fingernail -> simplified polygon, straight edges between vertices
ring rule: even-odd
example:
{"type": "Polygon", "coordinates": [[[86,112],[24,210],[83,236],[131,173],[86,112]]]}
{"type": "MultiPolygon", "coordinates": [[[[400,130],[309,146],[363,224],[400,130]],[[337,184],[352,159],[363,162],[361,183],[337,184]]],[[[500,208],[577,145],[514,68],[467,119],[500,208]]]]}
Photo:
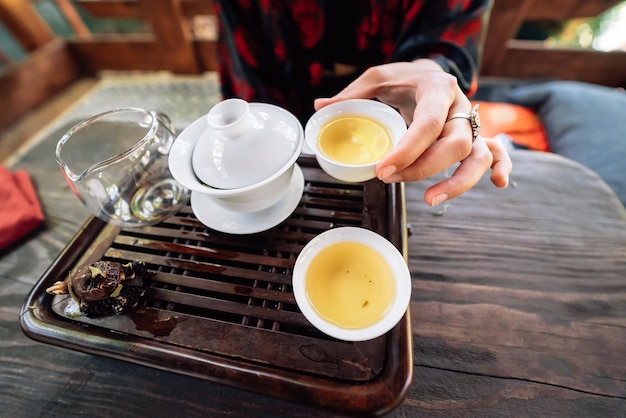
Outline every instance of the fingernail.
{"type": "Polygon", "coordinates": [[[318,98],[314,100],[314,109],[317,110],[318,110],[323,107],[324,103],[329,99],[326,98],[318,98]]]}
{"type": "Polygon", "coordinates": [[[394,174],[390,176],[389,176],[383,180],[384,182],[388,184],[401,182],[402,180],[402,176],[398,174],[394,174]]]}
{"type": "Polygon", "coordinates": [[[442,193],[444,194],[439,194],[433,197],[431,205],[433,207],[443,202],[448,199],[448,194],[442,193]]]}
{"type": "Polygon", "coordinates": [[[390,166],[385,167],[381,170],[379,178],[386,182],[391,182],[389,181],[388,181],[388,177],[392,176],[395,172],[396,171],[396,167],[394,165],[390,165],[390,166]]]}

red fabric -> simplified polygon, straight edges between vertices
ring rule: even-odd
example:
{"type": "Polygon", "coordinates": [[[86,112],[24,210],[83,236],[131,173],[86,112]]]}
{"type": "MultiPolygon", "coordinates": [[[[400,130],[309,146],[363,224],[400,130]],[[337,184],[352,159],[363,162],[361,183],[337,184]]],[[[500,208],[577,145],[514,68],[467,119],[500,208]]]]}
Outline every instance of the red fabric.
{"type": "Polygon", "coordinates": [[[43,222],[44,218],[42,209],[29,175],[26,171],[22,170],[12,173],[5,167],[0,166],[0,250],[3,250],[33,230],[43,222]]]}
{"type": "Polygon", "coordinates": [[[488,137],[493,137],[501,133],[509,135],[515,143],[533,150],[544,151],[550,151],[550,147],[543,124],[538,115],[531,109],[521,106],[513,104],[496,102],[474,101],[473,104],[480,104],[479,110],[481,125],[481,135],[488,137]]]}

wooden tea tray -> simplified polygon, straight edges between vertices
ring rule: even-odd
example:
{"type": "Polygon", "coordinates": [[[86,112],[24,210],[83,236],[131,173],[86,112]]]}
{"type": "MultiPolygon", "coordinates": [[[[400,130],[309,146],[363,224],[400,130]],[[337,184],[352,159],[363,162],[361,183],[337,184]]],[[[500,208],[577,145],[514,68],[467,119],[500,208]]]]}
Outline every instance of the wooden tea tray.
{"type": "Polygon", "coordinates": [[[23,331],[32,339],[66,348],[109,357],[188,375],[338,412],[360,415],[382,415],[394,409],[404,398],[412,380],[412,353],[410,323],[407,312],[399,324],[385,336],[369,341],[356,343],[342,342],[326,336],[312,327],[298,309],[291,288],[291,273],[297,256],[306,243],[316,235],[333,227],[358,226],[370,229],[386,237],[400,249],[404,249],[405,233],[402,186],[386,185],[376,180],[360,184],[345,184],[328,177],[310,156],[302,156],[298,162],[305,176],[304,194],[296,210],[286,221],[266,232],[248,235],[228,235],[208,229],[195,218],[190,206],[183,208],[178,214],[155,226],[135,229],[122,229],[105,224],[96,218],[89,219],[40,279],[26,300],[21,318],[23,331]],[[51,296],[44,291],[51,284],[66,277],[71,268],[101,259],[120,261],[141,260],[156,274],[150,281],[149,297],[145,304],[129,314],[95,319],[82,316],[72,318],[64,313],[69,300],[67,296],[51,296]]]}

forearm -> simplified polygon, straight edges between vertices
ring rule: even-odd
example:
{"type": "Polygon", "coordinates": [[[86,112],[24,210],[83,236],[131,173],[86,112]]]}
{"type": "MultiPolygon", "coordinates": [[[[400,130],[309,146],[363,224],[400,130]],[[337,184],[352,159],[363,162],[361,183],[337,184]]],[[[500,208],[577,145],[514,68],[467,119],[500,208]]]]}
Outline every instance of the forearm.
{"type": "Polygon", "coordinates": [[[416,3],[407,9],[407,20],[404,24],[404,28],[390,61],[413,61],[420,58],[429,58],[433,60],[447,72],[455,76],[462,90],[468,94],[475,92],[481,52],[488,20],[489,11],[492,4],[492,0],[473,0],[467,3],[459,2],[459,5],[450,9],[445,6],[449,3],[438,0],[431,0],[420,5],[416,3]],[[419,14],[414,10],[412,16],[410,8],[419,8],[419,14]]]}

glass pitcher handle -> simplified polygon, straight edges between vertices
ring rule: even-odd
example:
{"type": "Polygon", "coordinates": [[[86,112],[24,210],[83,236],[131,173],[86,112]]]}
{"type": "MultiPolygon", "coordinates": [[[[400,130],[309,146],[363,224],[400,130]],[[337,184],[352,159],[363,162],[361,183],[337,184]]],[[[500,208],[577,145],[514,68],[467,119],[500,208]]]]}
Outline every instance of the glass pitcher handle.
{"type": "Polygon", "coordinates": [[[161,124],[162,124],[170,131],[174,134],[175,130],[170,118],[164,113],[157,111],[153,110],[152,113],[161,124]]]}
{"type": "Polygon", "coordinates": [[[158,130],[162,133],[157,135],[159,142],[159,151],[163,154],[168,154],[175,139],[176,133],[173,125],[170,118],[164,113],[158,111],[152,110],[150,112],[160,126],[158,130]]]}

